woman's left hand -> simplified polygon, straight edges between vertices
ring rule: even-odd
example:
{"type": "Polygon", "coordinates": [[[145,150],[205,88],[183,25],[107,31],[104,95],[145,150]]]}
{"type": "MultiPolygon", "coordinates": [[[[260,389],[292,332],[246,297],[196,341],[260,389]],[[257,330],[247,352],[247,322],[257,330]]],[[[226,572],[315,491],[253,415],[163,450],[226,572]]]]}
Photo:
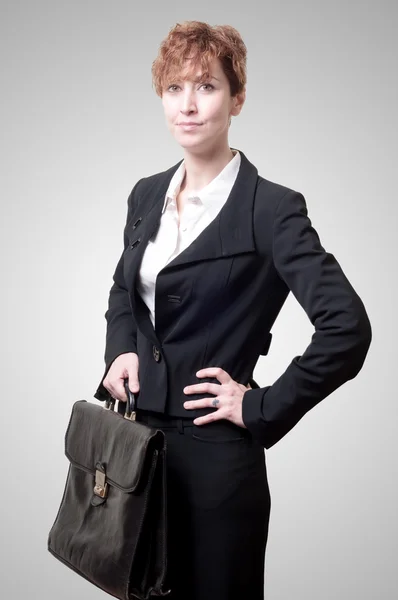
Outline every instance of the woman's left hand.
{"type": "Polygon", "coordinates": [[[202,425],[217,420],[226,419],[245,429],[246,427],[242,419],[242,405],[244,393],[251,388],[249,383],[247,387],[233,380],[227,372],[219,367],[210,367],[201,370],[196,373],[196,377],[213,377],[217,378],[221,385],[214,383],[207,382],[186,386],[183,390],[185,394],[196,393],[210,393],[215,395],[215,398],[204,398],[196,400],[189,400],[184,403],[184,407],[188,410],[210,407],[216,407],[218,410],[198,418],[192,422],[196,425],[202,425]]]}

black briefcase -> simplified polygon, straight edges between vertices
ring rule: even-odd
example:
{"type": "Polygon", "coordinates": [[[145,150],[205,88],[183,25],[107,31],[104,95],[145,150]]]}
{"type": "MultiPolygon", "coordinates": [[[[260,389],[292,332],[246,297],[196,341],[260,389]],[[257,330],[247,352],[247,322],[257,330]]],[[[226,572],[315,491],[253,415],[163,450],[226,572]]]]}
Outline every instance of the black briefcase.
{"type": "Polygon", "coordinates": [[[57,515],[48,536],[48,550],[56,558],[93,584],[120,600],[146,599],[168,595],[172,591],[166,587],[167,561],[166,442],[164,432],[136,420],[135,399],[128,387],[127,378],[125,382],[128,403],[118,401],[118,410],[114,411],[115,401],[112,397],[102,407],[82,399],[74,403],[65,437],[65,453],[70,463],[63,495],[57,515]]]}

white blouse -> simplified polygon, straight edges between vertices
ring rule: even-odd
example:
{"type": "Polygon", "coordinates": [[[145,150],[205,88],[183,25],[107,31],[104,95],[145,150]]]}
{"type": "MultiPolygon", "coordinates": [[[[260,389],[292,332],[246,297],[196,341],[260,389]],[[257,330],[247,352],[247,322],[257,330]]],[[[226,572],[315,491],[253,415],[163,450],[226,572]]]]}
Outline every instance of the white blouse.
{"type": "Polygon", "coordinates": [[[183,161],[173,176],[166,194],[159,227],[157,234],[151,238],[144,252],[137,281],[138,292],[149,309],[151,321],[155,329],[155,289],[157,274],[163,268],[181,252],[191,244],[195,239],[211,222],[217,215],[227,200],[237,176],[239,170],[241,159],[239,151],[231,149],[235,155],[219,174],[200,191],[196,191],[186,198],[180,218],[180,224],[176,203],[176,199],[185,174],[185,161],[183,161]]]}

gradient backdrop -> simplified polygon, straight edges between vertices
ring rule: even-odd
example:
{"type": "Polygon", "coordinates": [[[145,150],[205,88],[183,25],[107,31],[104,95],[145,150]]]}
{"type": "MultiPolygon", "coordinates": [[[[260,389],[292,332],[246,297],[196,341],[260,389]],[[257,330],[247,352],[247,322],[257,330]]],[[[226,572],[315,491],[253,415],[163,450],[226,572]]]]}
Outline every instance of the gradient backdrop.
{"type": "MultiPolygon", "coordinates": [[[[0,488],[1,518],[1,597],[5,600],[68,600],[72,597],[88,600],[110,597],[63,566],[47,552],[47,536],[61,501],[68,465],[62,445],[73,401],[91,400],[102,375],[108,293],[121,248],[128,193],[139,178],[170,168],[183,154],[166,129],[160,100],[152,89],[150,69],[160,43],[174,23],[192,19],[232,25],[240,31],[248,49],[247,101],[240,116],[232,121],[229,145],[241,149],[264,177],[301,191],[307,200],[309,214],[325,248],[336,256],[367,308],[373,328],[373,341],[362,372],[314,408],[267,456],[272,499],[271,525],[266,560],[266,600],[395,600],[398,596],[397,565],[398,548],[397,505],[397,263],[397,3],[392,2],[195,2],[177,2],[1,0],[0,4],[1,116],[1,362],[2,399],[0,488]]],[[[308,344],[314,328],[291,294],[275,324],[270,355],[260,358],[254,376],[261,385],[270,385],[308,344]]]]}

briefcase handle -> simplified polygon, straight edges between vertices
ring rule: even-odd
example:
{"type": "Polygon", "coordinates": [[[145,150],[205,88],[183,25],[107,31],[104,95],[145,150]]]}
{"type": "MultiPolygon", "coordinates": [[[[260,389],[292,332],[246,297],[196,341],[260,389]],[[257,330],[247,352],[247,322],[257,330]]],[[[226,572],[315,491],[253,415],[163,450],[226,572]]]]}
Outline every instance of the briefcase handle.
{"type": "MultiPolygon", "coordinates": [[[[128,381],[128,377],[124,379],[124,387],[126,392],[127,398],[127,402],[125,403],[122,401],[118,400],[118,410],[126,419],[131,420],[136,420],[136,399],[134,395],[129,388],[128,381]],[[124,410],[120,410],[120,404],[126,405],[124,410]]],[[[110,397],[105,401],[105,409],[110,410],[114,410],[116,398],[110,397]]]]}

